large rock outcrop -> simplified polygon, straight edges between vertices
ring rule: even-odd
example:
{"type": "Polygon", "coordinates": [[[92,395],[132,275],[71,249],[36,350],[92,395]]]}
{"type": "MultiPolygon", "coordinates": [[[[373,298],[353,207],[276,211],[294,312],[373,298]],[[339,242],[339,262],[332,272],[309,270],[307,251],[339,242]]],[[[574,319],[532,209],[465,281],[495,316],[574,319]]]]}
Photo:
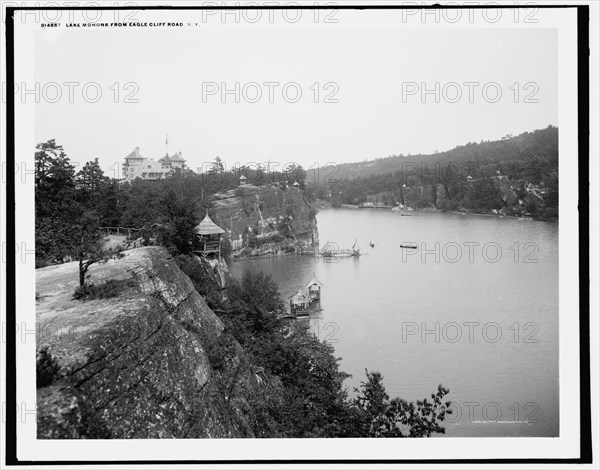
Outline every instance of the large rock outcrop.
{"type": "Polygon", "coordinates": [[[194,288],[190,280],[177,266],[165,249],[158,247],[148,247],[126,252],[126,257],[90,267],[91,281],[97,285],[107,279],[120,280],[125,287],[117,297],[83,301],[72,299],[78,281],[77,262],[38,269],[36,289],[37,307],[38,438],[165,438],[252,437],[252,432],[244,419],[244,403],[233,400],[223,390],[231,391],[235,386],[252,387],[261,386],[247,364],[243,350],[235,343],[232,356],[227,359],[228,366],[235,367],[235,383],[222,385],[226,372],[215,373],[209,349],[222,334],[223,325],[194,288]]]}
{"type": "Polygon", "coordinates": [[[299,250],[303,252],[309,251],[319,244],[316,217],[316,206],[308,201],[301,190],[292,186],[284,189],[275,184],[260,187],[247,184],[227,192],[215,194],[212,199],[215,222],[226,230],[235,256],[241,253],[257,255],[265,252],[299,250]]]}

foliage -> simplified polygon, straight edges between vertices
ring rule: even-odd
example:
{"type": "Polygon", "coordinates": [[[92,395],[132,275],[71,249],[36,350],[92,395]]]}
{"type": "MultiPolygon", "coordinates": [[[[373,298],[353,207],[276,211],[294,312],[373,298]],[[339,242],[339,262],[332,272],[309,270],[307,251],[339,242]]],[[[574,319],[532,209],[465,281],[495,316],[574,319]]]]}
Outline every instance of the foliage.
{"type": "Polygon", "coordinates": [[[355,389],[359,394],[353,403],[362,419],[357,424],[362,427],[360,435],[371,437],[430,437],[434,433],[444,433],[445,429],[440,424],[445,418],[447,413],[451,415],[450,402],[442,403],[443,397],[450,392],[440,384],[436,393],[431,395],[431,402],[426,398],[415,403],[396,398],[390,400],[382,381],[384,377],[378,372],[370,372],[366,369],[367,382],[361,382],[361,389],[355,389]]]}
{"type": "Polygon", "coordinates": [[[177,255],[174,259],[178,266],[185,274],[189,276],[196,290],[203,296],[210,308],[218,308],[221,304],[221,289],[219,284],[216,279],[214,274],[208,271],[207,267],[202,263],[198,262],[193,256],[187,255],[177,255]]]}
{"type": "Polygon", "coordinates": [[[233,248],[231,242],[228,237],[222,237],[221,240],[221,257],[225,259],[229,259],[233,250],[233,248]]]}
{"type": "Polygon", "coordinates": [[[224,164],[223,163],[219,156],[215,157],[214,162],[212,166],[209,171],[210,174],[216,174],[224,172],[225,170],[224,164]]]}
{"type": "Polygon", "coordinates": [[[110,179],[104,175],[104,173],[100,166],[97,157],[92,161],[88,161],[83,167],[75,176],[75,183],[76,187],[79,191],[79,198],[85,205],[89,206],[98,204],[101,200],[101,195],[106,186],[109,184],[110,179]]]}
{"type": "Polygon", "coordinates": [[[266,274],[262,272],[254,273],[246,270],[240,284],[234,283],[229,290],[231,297],[268,312],[271,314],[279,314],[284,312],[284,306],[282,301],[279,296],[278,287],[270,274],[266,274]]]}
{"type": "MultiPolygon", "coordinates": [[[[440,424],[448,410],[440,401],[448,391],[440,387],[432,402],[427,401],[411,403],[398,399],[390,400],[383,387],[381,373],[367,372],[367,382],[361,385],[362,393],[355,399],[349,399],[343,384],[348,375],[339,369],[340,358],[335,357],[333,347],[302,328],[282,324],[275,313],[283,312],[283,304],[276,285],[271,276],[247,271],[240,282],[232,281],[225,297],[209,304],[219,315],[226,327],[222,337],[205,339],[209,359],[218,376],[219,387],[228,399],[238,398],[249,405],[249,422],[255,437],[387,437],[396,436],[423,437],[444,431],[440,424]],[[262,370],[266,379],[260,394],[236,384],[241,359],[235,360],[237,342],[245,352],[244,359],[253,370],[262,370]]],[[[211,284],[200,268],[201,262],[191,257],[177,257],[178,263],[198,288],[205,290],[211,284]]]]}
{"type": "Polygon", "coordinates": [[[140,235],[148,242],[152,239],[168,248],[174,255],[191,252],[194,239],[193,229],[200,216],[205,214],[209,204],[205,196],[222,188],[219,175],[213,175],[205,185],[201,176],[188,172],[177,172],[170,178],[160,181],[144,181],[138,178],[130,184],[122,184],[105,176],[96,159],[89,161],[75,174],[75,168],[61,146],[51,140],[37,145],[35,157],[36,237],[36,266],[42,266],[74,259],[80,260],[82,272],[87,271],[88,254],[93,254],[92,258],[103,258],[99,255],[102,245],[99,228],[120,226],[140,229],[140,235]]]}
{"type": "MultiPolygon", "coordinates": [[[[309,177],[308,198],[329,199],[333,205],[346,204],[359,204],[374,196],[391,206],[397,202],[415,207],[435,207],[448,210],[458,209],[483,213],[503,209],[523,216],[525,212],[544,219],[547,209],[558,209],[558,129],[552,126],[548,128],[524,133],[515,137],[506,137],[500,140],[466,144],[448,151],[429,155],[393,156],[368,162],[345,164],[336,166],[336,179],[321,181],[322,174],[315,171],[309,177]],[[520,207],[519,201],[527,195],[518,193],[530,183],[538,188],[543,196],[541,202],[529,207],[520,207]],[[442,184],[449,198],[441,204],[436,200],[434,184],[442,184]]],[[[550,210],[547,217],[555,217],[556,211],[550,210]]]]}
{"type": "Polygon", "coordinates": [[[79,219],[72,229],[77,235],[78,239],[75,249],[79,265],[79,287],[84,286],[87,272],[91,265],[100,262],[104,262],[112,258],[121,256],[121,248],[106,249],[99,225],[99,220],[95,212],[85,210],[79,219]]]}
{"type": "MultiPolygon", "coordinates": [[[[194,227],[211,209],[210,197],[216,193],[235,189],[239,194],[238,181],[240,174],[246,175],[249,184],[273,184],[284,190],[297,180],[302,190],[305,186],[306,172],[300,165],[291,164],[279,171],[259,165],[236,168],[229,172],[218,156],[209,171],[199,174],[188,170],[176,171],[167,178],[155,181],[149,181],[138,178],[128,183],[107,177],[101,169],[97,158],[91,159],[77,172],[63,148],[52,139],[36,146],[36,266],[44,266],[78,258],[80,241],[78,230],[83,214],[94,213],[100,227],[121,227],[134,228],[144,244],[162,244],[174,255],[191,253],[195,242],[194,227]]],[[[224,240],[221,255],[227,259],[231,251],[231,244],[224,240]]],[[[254,208],[249,206],[245,209],[249,212],[254,208]]],[[[218,218],[213,217],[214,222],[219,223],[218,218]]]]}
{"type": "Polygon", "coordinates": [[[292,184],[297,181],[299,185],[299,189],[304,189],[306,183],[307,173],[302,166],[294,163],[289,163],[284,169],[284,175],[289,184],[292,184]]]}
{"type": "MultiPolygon", "coordinates": [[[[275,233],[267,235],[262,236],[258,236],[254,233],[247,233],[247,246],[250,248],[257,248],[264,245],[274,243],[279,243],[286,240],[286,237],[279,233],[275,233]]],[[[285,225],[285,230],[289,231],[288,225],[285,225]]]]}
{"type": "Polygon", "coordinates": [[[36,388],[41,388],[52,384],[56,375],[59,371],[59,367],[56,361],[48,351],[48,347],[44,347],[37,352],[36,356],[36,388]]]}
{"type": "Polygon", "coordinates": [[[62,262],[66,258],[73,255],[73,247],[76,241],[72,228],[77,219],[78,212],[74,181],[75,169],[66,155],[62,147],[53,140],[36,145],[35,160],[35,195],[36,229],[36,260],[40,260],[41,264],[52,262],[62,262]]]}
{"type": "Polygon", "coordinates": [[[282,235],[278,233],[274,233],[269,237],[271,241],[275,243],[279,243],[285,240],[286,238],[282,235]]]}
{"type": "Polygon", "coordinates": [[[159,219],[163,228],[159,232],[157,240],[159,244],[168,248],[173,254],[182,253],[190,253],[193,249],[193,245],[195,237],[194,228],[198,223],[195,216],[194,206],[187,201],[182,195],[177,195],[173,190],[169,190],[163,198],[162,203],[163,213],[159,219]]]}
{"type": "Polygon", "coordinates": [[[86,283],[76,289],[73,298],[79,300],[84,300],[101,299],[117,297],[119,294],[127,288],[136,285],[132,279],[121,280],[110,279],[98,285],[86,283]]]}
{"type": "Polygon", "coordinates": [[[36,235],[36,266],[43,266],[51,262],[62,262],[66,259],[76,259],[79,264],[79,287],[84,285],[87,272],[91,265],[117,255],[116,251],[104,250],[104,242],[100,229],[100,221],[98,210],[104,188],[111,187],[99,166],[97,159],[86,163],[76,175],[74,168],[62,147],[53,140],[36,145],[35,162],[36,235]]]}

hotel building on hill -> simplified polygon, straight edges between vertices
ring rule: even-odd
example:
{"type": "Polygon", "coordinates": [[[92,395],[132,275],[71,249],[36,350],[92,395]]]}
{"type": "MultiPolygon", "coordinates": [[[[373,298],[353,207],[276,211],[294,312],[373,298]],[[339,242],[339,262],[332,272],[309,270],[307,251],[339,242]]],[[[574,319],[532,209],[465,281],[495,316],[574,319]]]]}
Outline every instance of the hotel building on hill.
{"type": "Polygon", "coordinates": [[[144,180],[156,180],[164,178],[171,174],[176,169],[186,169],[186,161],[182,156],[181,152],[177,152],[170,156],[167,154],[156,161],[152,158],[143,157],[140,153],[139,147],[135,147],[133,151],[125,157],[125,162],[123,165],[123,176],[126,181],[131,181],[138,177],[144,180]]]}

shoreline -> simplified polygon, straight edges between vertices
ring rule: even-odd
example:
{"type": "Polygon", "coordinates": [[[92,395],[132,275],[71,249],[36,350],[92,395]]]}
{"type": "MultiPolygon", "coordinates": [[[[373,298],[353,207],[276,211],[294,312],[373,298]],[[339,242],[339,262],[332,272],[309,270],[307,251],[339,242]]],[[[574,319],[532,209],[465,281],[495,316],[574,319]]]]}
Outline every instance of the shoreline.
{"type": "Polygon", "coordinates": [[[263,254],[259,254],[254,256],[232,256],[226,261],[233,262],[239,262],[253,260],[257,260],[273,258],[288,257],[293,258],[301,256],[321,256],[319,252],[311,249],[312,250],[301,251],[297,251],[287,252],[283,250],[276,252],[268,252],[263,254]]]}
{"type": "MultiPolygon", "coordinates": [[[[414,208],[411,212],[415,213],[420,212],[449,213],[463,215],[468,215],[490,217],[494,217],[499,219],[504,218],[508,218],[525,221],[554,222],[558,222],[559,219],[546,220],[529,216],[519,216],[504,214],[483,213],[467,211],[443,210],[432,208],[414,208]]],[[[343,204],[339,206],[330,206],[320,207],[321,210],[333,208],[334,209],[387,209],[392,210],[387,207],[361,207],[357,205],[343,204]]]]}

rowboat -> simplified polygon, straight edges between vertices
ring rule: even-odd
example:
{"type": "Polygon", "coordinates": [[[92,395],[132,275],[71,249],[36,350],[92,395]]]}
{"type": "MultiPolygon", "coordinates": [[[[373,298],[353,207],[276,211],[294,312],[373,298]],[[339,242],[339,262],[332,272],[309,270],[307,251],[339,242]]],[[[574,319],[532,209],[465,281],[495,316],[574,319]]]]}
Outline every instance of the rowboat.
{"type": "Polygon", "coordinates": [[[403,243],[399,245],[401,248],[410,249],[417,249],[418,247],[419,246],[415,243],[403,243]]]}

